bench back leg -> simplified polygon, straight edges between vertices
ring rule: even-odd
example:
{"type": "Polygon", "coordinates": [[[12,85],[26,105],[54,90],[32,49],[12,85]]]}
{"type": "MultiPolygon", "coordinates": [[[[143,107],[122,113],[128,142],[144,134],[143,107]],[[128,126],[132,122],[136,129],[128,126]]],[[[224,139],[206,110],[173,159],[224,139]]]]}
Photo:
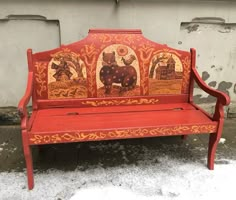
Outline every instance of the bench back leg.
{"type": "Polygon", "coordinates": [[[214,170],[214,162],[216,150],[218,144],[222,134],[223,126],[224,119],[220,119],[219,122],[219,124],[217,132],[215,133],[210,134],[209,137],[208,154],[208,160],[207,165],[210,170],[214,170]]]}
{"type": "Polygon", "coordinates": [[[22,135],[23,149],[25,158],[27,174],[28,184],[28,188],[29,190],[33,189],[34,185],[33,171],[33,167],[32,156],[31,149],[28,142],[28,135],[27,135],[28,133],[24,130],[22,131],[22,135]]]}
{"type": "Polygon", "coordinates": [[[188,139],[187,138],[187,135],[181,135],[181,139],[184,140],[188,139]]]}

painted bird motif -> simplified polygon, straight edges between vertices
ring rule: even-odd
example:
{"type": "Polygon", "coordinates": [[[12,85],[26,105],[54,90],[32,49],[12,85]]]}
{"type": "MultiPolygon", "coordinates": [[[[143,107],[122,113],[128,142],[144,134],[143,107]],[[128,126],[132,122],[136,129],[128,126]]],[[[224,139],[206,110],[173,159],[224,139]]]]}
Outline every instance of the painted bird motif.
{"type": "Polygon", "coordinates": [[[123,57],[121,58],[123,59],[121,59],[126,66],[127,66],[131,65],[134,60],[136,60],[136,57],[134,55],[130,55],[128,59],[126,59],[123,57]]]}

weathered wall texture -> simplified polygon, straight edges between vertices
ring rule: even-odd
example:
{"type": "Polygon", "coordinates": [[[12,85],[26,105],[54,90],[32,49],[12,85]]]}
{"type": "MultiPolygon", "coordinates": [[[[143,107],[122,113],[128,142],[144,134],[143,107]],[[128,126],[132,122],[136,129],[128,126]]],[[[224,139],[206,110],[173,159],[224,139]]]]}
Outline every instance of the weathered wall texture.
{"type": "MultiPolygon", "coordinates": [[[[35,51],[40,51],[58,47],[61,43],[65,44],[79,40],[87,35],[88,29],[93,28],[138,28],[142,29],[145,36],[154,41],[167,44],[173,47],[187,50],[191,47],[197,48],[197,64],[198,70],[207,84],[215,88],[230,94],[232,101],[236,102],[236,2],[232,1],[199,1],[195,0],[191,1],[131,0],[120,0],[118,5],[114,0],[70,0],[66,1],[60,0],[33,0],[29,1],[25,0],[0,0],[0,36],[1,40],[0,51],[0,107],[9,106],[16,106],[24,91],[26,83],[27,68],[26,56],[25,52],[27,48],[31,48],[35,51]]],[[[211,103],[213,99],[196,88],[195,93],[195,101],[202,103],[211,103]]]]}

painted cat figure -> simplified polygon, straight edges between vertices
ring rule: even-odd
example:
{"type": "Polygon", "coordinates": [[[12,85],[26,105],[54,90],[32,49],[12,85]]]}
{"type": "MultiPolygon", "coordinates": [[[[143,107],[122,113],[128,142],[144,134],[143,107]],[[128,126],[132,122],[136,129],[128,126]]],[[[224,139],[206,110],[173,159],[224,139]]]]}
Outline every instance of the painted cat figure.
{"type": "Polygon", "coordinates": [[[117,62],[116,61],[115,53],[114,51],[111,53],[107,53],[103,52],[103,60],[102,64],[103,66],[100,71],[100,79],[103,84],[104,84],[105,90],[105,94],[111,94],[112,84],[115,83],[120,83],[121,85],[120,93],[135,88],[137,81],[137,74],[136,70],[133,66],[129,65],[123,66],[118,66],[117,62]]]}

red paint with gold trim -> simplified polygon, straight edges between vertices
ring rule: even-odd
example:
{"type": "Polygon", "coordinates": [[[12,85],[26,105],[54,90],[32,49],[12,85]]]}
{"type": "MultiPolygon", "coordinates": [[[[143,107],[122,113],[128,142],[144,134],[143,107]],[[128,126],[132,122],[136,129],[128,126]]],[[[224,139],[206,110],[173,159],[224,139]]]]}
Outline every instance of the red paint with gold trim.
{"type": "Polygon", "coordinates": [[[34,69],[36,76],[36,92],[37,99],[61,99],[95,97],[116,97],[129,96],[127,97],[166,94],[188,94],[190,71],[190,53],[170,48],[165,45],[161,45],[148,40],[142,36],[141,32],[113,32],[110,34],[102,32],[90,31],[86,38],[78,42],[47,52],[38,53],[33,55],[34,63],[34,69]]]}
{"type": "Polygon", "coordinates": [[[88,36],[80,41],[48,51],[33,54],[31,49],[27,51],[29,72],[26,91],[18,105],[18,109],[21,119],[22,138],[28,178],[28,186],[30,190],[34,187],[32,159],[30,145],[37,145],[61,143],[134,138],[179,135],[198,134],[203,133],[210,134],[208,156],[208,168],[213,169],[216,148],[222,133],[224,114],[223,106],[228,105],[230,101],[229,97],[223,93],[215,90],[206,85],[198,74],[195,68],[196,54],[195,50],[183,51],[171,48],[165,45],[161,45],[147,39],[143,36],[140,30],[90,30],[88,36]],[[194,81],[198,84],[200,88],[217,99],[215,111],[213,117],[193,103],[193,91],[194,81]],[[26,107],[29,101],[32,97],[33,111],[29,118],[26,107]]]}

